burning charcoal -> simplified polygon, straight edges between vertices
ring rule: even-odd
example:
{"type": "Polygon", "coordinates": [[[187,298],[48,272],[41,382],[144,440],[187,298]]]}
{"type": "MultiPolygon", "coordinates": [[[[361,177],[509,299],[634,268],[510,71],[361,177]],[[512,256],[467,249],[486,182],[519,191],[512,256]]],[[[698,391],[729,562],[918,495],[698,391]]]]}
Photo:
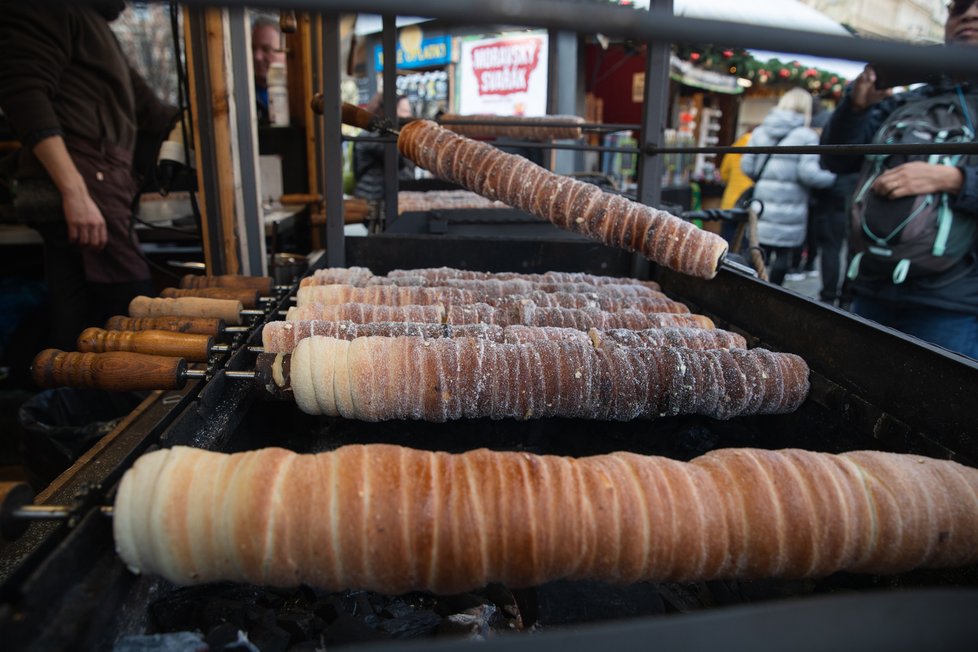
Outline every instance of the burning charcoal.
{"type": "Polygon", "coordinates": [[[239,639],[239,632],[241,631],[238,626],[228,623],[224,623],[211,628],[206,637],[206,642],[211,650],[223,650],[228,646],[236,644],[239,639]]]}
{"type": "Polygon", "coordinates": [[[501,627],[509,629],[523,630],[523,621],[518,602],[515,593],[502,584],[492,583],[487,586],[484,590],[486,597],[498,608],[501,621],[502,619],[501,627]]]}
{"type": "Polygon", "coordinates": [[[342,610],[342,606],[335,597],[331,597],[318,600],[311,605],[311,609],[314,614],[328,624],[334,622],[342,610]]]}
{"type": "Polygon", "coordinates": [[[383,619],[379,624],[379,628],[395,639],[408,639],[419,638],[432,635],[438,630],[442,619],[436,614],[429,611],[411,611],[410,613],[391,619],[383,619]]]}
{"type": "Polygon", "coordinates": [[[310,612],[303,613],[295,612],[284,612],[279,614],[276,620],[276,626],[286,631],[290,634],[292,643],[297,643],[314,637],[320,632],[324,630],[326,626],[325,622],[310,612]]]}
{"type": "Polygon", "coordinates": [[[254,645],[262,652],[286,652],[291,641],[291,637],[289,632],[275,625],[269,625],[263,622],[259,622],[249,630],[249,636],[254,645]]]}
{"type": "Polygon", "coordinates": [[[119,639],[113,647],[113,652],[207,652],[208,645],[197,632],[175,632],[163,634],[125,636],[119,639]]]}
{"type": "Polygon", "coordinates": [[[498,611],[493,604],[481,604],[476,607],[470,608],[463,612],[450,615],[443,619],[438,629],[438,636],[452,636],[473,639],[484,640],[489,632],[491,622],[498,611]]]}
{"type": "Polygon", "coordinates": [[[441,597],[435,607],[435,612],[442,616],[446,617],[453,614],[466,612],[469,610],[476,609],[482,606],[487,602],[487,598],[471,593],[461,594],[441,597]]]}
{"type": "Polygon", "coordinates": [[[193,617],[196,607],[195,601],[187,595],[194,590],[188,591],[178,591],[152,603],[149,607],[149,615],[156,631],[165,633],[186,631],[194,628],[193,617]]]}
{"type": "Polygon", "coordinates": [[[380,616],[388,619],[392,619],[410,615],[416,611],[415,607],[398,598],[394,598],[378,612],[380,616]]]}
{"type": "Polygon", "coordinates": [[[311,606],[317,599],[315,594],[311,588],[304,586],[300,586],[295,592],[288,596],[281,608],[284,611],[289,611],[307,613],[311,611],[311,606]]]}
{"type": "Polygon", "coordinates": [[[237,629],[245,629],[245,603],[237,600],[228,599],[221,597],[207,597],[200,600],[198,609],[195,615],[198,626],[204,631],[208,631],[215,626],[227,623],[233,625],[237,629]]]}
{"type": "Polygon", "coordinates": [[[331,624],[325,630],[322,635],[322,640],[326,647],[343,645],[382,640],[386,640],[390,637],[382,631],[375,630],[367,626],[362,618],[351,615],[347,613],[343,613],[331,624]]]}

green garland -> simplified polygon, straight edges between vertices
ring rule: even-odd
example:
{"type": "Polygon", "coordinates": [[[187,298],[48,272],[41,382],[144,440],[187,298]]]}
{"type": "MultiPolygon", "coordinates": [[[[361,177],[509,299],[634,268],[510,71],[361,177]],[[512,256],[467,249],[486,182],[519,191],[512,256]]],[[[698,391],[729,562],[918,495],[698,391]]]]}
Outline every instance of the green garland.
{"type": "Polygon", "coordinates": [[[785,61],[775,58],[764,61],[756,60],[747,50],[715,46],[675,46],[674,51],[680,58],[705,69],[737,76],[749,80],[755,85],[785,88],[801,87],[823,97],[840,97],[847,80],[835,72],[804,66],[797,61],[785,61]]]}

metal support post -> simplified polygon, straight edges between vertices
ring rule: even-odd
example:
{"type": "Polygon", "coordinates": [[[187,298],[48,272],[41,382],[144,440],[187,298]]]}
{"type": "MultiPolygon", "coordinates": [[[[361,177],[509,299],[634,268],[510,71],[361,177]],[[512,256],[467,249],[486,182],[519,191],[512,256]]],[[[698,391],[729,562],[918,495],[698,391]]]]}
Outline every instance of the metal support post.
{"type": "MultiPolygon", "coordinates": [[[[396,50],[397,38],[396,16],[387,13],[382,19],[383,80],[383,103],[385,116],[391,125],[398,125],[396,114],[397,106],[396,72],[397,56],[396,50]]],[[[395,142],[389,142],[384,144],[384,187],[383,192],[385,216],[385,228],[390,226],[398,217],[397,202],[399,179],[398,152],[395,142]]]]}
{"type": "Polygon", "coordinates": [[[344,219],[343,198],[343,161],[341,124],[340,69],[341,51],[339,14],[322,14],[323,46],[321,65],[324,100],[322,125],[323,161],[323,189],[326,213],[326,265],[332,267],[345,267],[344,219]]]}

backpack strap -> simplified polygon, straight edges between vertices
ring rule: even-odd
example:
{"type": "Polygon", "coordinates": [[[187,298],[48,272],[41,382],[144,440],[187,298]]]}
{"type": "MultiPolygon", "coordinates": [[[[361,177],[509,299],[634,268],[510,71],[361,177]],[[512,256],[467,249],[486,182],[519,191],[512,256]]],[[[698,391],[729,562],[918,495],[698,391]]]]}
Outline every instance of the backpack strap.
{"type": "Polygon", "coordinates": [[[861,262],[865,252],[858,252],[852,259],[848,267],[846,275],[849,280],[854,280],[857,278],[861,262]]]}
{"type": "Polygon", "coordinates": [[[893,283],[898,285],[904,282],[908,275],[910,268],[910,259],[901,259],[893,270],[892,277],[893,283]]]}

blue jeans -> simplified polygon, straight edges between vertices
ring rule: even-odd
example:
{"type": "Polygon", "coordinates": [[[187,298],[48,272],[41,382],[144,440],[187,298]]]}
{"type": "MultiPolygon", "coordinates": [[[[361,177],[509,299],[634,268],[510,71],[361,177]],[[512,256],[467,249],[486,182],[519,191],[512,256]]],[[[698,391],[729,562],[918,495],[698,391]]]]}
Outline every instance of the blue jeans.
{"type": "Polygon", "coordinates": [[[865,297],[856,297],[852,307],[853,312],[863,317],[953,351],[978,359],[978,316],[974,315],[924,306],[904,307],[865,297]]]}

